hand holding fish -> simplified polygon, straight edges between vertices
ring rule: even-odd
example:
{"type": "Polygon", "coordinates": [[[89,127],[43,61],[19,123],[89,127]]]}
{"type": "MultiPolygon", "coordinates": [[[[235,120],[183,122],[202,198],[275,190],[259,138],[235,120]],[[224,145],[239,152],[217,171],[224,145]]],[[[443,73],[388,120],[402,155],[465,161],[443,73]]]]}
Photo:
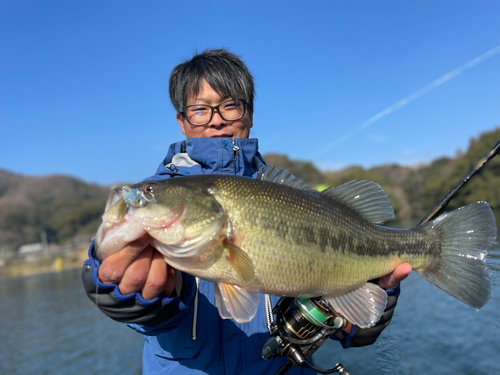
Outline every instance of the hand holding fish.
{"type": "Polygon", "coordinates": [[[162,292],[169,297],[175,288],[176,277],[175,276],[176,270],[165,263],[163,256],[150,245],[151,238],[148,236],[144,236],[128,244],[121,250],[103,260],[98,272],[99,279],[104,283],[117,284],[123,295],[140,291],[143,297],[149,300],[155,298],[162,292]]]}
{"type": "Polygon", "coordinates": [[[407,278],[409,274],[412,270],[412,266],[408,263],[403,263],[396,267],[393,272],[380,278],[378,284],[382,288],[386,290],[398,288],[400,282],[407,278]]]}

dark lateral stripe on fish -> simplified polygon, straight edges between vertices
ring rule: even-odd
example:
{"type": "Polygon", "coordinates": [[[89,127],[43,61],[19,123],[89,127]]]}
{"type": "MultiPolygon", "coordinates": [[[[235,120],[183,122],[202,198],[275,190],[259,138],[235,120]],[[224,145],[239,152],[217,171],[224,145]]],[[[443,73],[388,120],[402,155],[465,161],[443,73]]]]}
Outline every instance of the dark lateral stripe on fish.
{"type": "Polygon", "coordinates": [[[439,241],[429,241],[429,234],[426,239],[423,234],[421,236],[418,230],[397,230],[386,228],[378,228],[382,230],[378,235],[364,239],[351,248],[350,253],[363,256],[422,256],[424,257],[438,254],[441,252],[435,250],[440,249],[439,241]],[[383,232],[390,233],[398,232],[407,234],[406,240],[391,241],[387,239],[387,235],[383,238],[383,232]]]}
{"type": "Polygon", "coordinates": [[[426,256],[437,253],[433,248],[432,243],[439,247],[439,241],[431,241],[422,234],[421,236],[418,230],[401,230],[378,227],[377,229],[382,231],[374,234],[360,241],[340,230],[334,231],[326,227],[301,226],[295,227],[288,222],[281,220],[270,220],[260,219],[260,225],[268,230],[272,231],[274,235],[283,239],[287,239],[293,243],[298,245],[307,246],[311,248],[319,248],[322,253],[331,250],[340,251],[344,254],[352,254],[360,256],[392,256],[413,255],[426,256]],[[391,241],[387,239],[387,235],[395,232],[402,233],[408,233],[407,239],[403,244],[399,241],[391,241]],[[386,236],[381,235],[384,231],[386,236]]]}
{"type": "MultiPolygon", "coordinates": [[[[272,231],[274,235],[299,245],[319,248],[322,253],[333,250],[340,251],[344,254],[352,254],[362,256],[380,256],[384,257],[409,255],[410,256],[427,256],[432,254],[436,255],[436,248],[440,248],[440,240],[435,237],[430,241],[428,231],[422,228],[414,228],[410,230],[388,228],[376,226],[372,226],[372,232],[367,228],[363,228],[366,237],[362,240],[357,240],[348,234],[349,230],[344,231],[340,228],[335,228],[333,223],[335,219],[332,209],[332,202],[326,202],[315,194],[298,190],[284,185],[270,184],[265,189],[288,200],[306,211],[314,212],[328,220],[333,221],[322,226],[309,226],[301,222],[299,226],[294,226],[290,219],[260,218],[259,224],[268,230],[272,231]],[[389,236],[407,232],[406,240],[402,244],[401,239],[392,241],[389,236]]],[[[336,202],[336,206],[333,210],[349,223],[345,222],[343,228],[357,226],[358,220],[364,220],[359,213],[340,202],[336,202]]],[[[237,190],[244,195],[252,191],[251,185],[262,185],[262,181],[250,179],[243,177],[232,177],[232,183],[241,186],[237,190]]],[[[208,180],[205,184],[208,190],[214,188],[218,189],[227,176],[206,176],[208,180]]],[[[197,184],[195,175],[191,183],[197,184]]],[[[436,232],[434,236],[439,236],[436,232]]]]}

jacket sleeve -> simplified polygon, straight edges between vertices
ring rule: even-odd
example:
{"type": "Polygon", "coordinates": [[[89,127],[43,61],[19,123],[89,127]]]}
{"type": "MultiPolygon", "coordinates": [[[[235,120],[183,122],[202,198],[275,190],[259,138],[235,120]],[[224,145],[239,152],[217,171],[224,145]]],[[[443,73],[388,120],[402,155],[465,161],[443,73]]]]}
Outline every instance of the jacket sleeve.
{"type": "Polygon", "coordinates": [[[182,273],[183,279],[183,285],[180,296],[176,296],[166,297],[163,293],[159,296],[151,300],[144,299],[140,293],[134,293],[123,295],[116,284],[105,284],[98,279],[98,269],[101,263],[95,256],[94,251],[94,240],[89,247],[89,259],[85,261],[82,271],[82,281],[88,298],[105,314],[114,320],[124,323],[137,324],[143,326],[146,334],[153,335],[157,334],[155,328],[160,327],[164,329],[176,327],[179,323],[179,321],[187,316],[194,297],[196,284],[194,278],[190,275],[182,273]]]}
{"type": "Polygon", "coordinates": [[[374,343],[382,332],[391,322],[400,292],[400,288],[399,286],[395,289],[387,290],[388,298],[386,307],[380,319],[373,327],[367,328],[360,328],[354,325],[350,333],[341,343],[344,348],[355,347],[360,347],[370,345],[374,343]]]}

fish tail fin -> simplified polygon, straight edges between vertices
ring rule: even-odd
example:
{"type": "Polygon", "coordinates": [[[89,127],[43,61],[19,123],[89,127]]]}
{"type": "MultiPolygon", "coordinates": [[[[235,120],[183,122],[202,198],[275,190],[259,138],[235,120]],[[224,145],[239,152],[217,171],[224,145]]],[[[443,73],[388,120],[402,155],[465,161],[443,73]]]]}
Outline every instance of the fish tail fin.
{"type": "Polygon", "coordinates": [[[445,214],[430,222],[426,223],[423,227],[432,228],[438,232],[441,240],[441,253],[430,261],[428,265],[416,271],[425,279],[464,303],[478,310],[487,303],[490,297],[491,285],[485,259],[492,247],[496,238],[497,231],[495,218],[489,204],[485,202],[477,202],[445,214]]]}

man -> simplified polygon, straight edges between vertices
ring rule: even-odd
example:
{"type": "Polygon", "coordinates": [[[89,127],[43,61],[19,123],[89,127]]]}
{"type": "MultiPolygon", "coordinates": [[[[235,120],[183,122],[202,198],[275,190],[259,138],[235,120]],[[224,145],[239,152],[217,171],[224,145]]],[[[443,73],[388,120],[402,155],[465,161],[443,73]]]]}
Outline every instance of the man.
{"type": "MultiPolygon", "coordinates": [[[[210,374],[265,374],[277,372],[287,358],[266,361],[261,358],[262,347],[269,335],[267,330],[264,297],[260,296],[261,301],[255,319],[245,324],[221,318],[215,305],[213,283],[177,271],[166,264],[162,256],[149,243],[151,238],[145,237],[131,243],[118,252],[99,262],[95,257],[92,243],[81,275],[89,298],[106,314],[117,321],[124,322],[145,336],[143,363],[143,373],[210,374]]],[[[248,138],[253,122],[254,83],[251,74],[239,57],[223,49],[206,51],[175,67],[171,74],[169,84],[170,99],[177,110],[176,118],[187,140],[171,145],[166,157],[151,180],[206,173],[228,174],[255,177],[264,164],[258,149],[257,140],[248,138]]],[[[405,264],[398,267],[393,273],[378,280],[379,285],[390,293],[390,305],[380,322],[374,327],[364,331],[349,324],[337,337],[345,347],[371,344],[390,321],[399,291],[398,284],[411,270],[411,265],[405,264]]],[[[313,373],[309,370],[294,367],[289,374],[313,373]]],[[[278,297],[272,297],[272,305],[276,303],[278,297]]]]}

